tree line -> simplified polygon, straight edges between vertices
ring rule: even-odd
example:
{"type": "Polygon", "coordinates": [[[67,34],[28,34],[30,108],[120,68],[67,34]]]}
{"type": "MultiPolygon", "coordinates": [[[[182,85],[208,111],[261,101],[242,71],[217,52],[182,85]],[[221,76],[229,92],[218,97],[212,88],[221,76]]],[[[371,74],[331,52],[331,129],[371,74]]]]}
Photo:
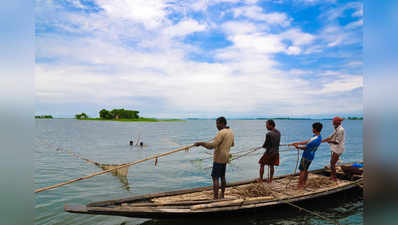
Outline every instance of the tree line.
{"type": "Polygon", "coordinates": [[[133,110],[126,110],[122,108],[120,109],[114,109],[110,111],[103,109],[99,112],[99,115],[101,119],[138,119],[139,117],[139,111],[133,110]]]}
{"type": "MultiPolygon", "coordinates": [[[[116,119],[136,119],[140,118],[138,114],[139,114],[139,111],[133,110],[126,110],[122,108],[120,109],[113,109],[110,111],[103,109],[99,112],[99,115],[100,119],[109,119],[107,120],[116,119]]],[[[87,114],[86,113],[82,113],[80,114],[76,114],[75,117],[77,119],[85,119],[89,118],[87,114]]]]}

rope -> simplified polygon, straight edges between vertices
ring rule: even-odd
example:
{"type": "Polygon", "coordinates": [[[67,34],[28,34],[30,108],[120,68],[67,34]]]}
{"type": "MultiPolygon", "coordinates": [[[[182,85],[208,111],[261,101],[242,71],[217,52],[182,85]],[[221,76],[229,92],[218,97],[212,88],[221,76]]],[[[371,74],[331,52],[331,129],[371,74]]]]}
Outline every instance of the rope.
{"type": "Polygon", "coordinates": [[[231,159],[231,161],[237,159],[238,159],[247,155],[254,152],[259,150],[263,148],[262,146],[258,147],[257,147],[247,151],[245,154],[243,154],[231,159]]]}
{"type": "MultiPolygon", "coordinates": [[[[237,155],[239,153],[244,153],[244,154],[236,156],[234,159],[236,158],[240,158],[244,156],[251,155],[259,155],[263,154],[262,152],[255,154],[251,154],[256,151],[252,151],[252,149],[248,150],[246,150],[232,153],[232,155],[237,155]]],[[[191,162],[200,161],[211,159],[214,157],[212,156],[210,157],[206,157],[198,159],[192,160],[191,161],[191,162]]],[[[290,148],[285,150],[279,150],[279,152],[291,152],[290,148]]],[[[210,153],[204,152],[209,155],[213,155],[214,154],[210,153]]]]}
{"type": "MultiPolygon", "coordinates": [[[[260,147],[253,148],[245,151],[239,151],[241,152],[245,152],[245,153],[232,158],[230,161],[238,159],[249,155],[253,153],[258,150],[262,149],[263,148],[262,146],[260,147]]],[[[206,159],[211,159],[214,157],[207,157],[203,158],[194,160],[191,160],[191,162],[197,161],[208,160],[206,159]]],[[[279,150],[279,152],[291,152],[291,149],[287,149],[285,150],[279,150]]],[[[208,169],[212,168],[212,166],[204,168],[204,169],[208,169]]],[[[254,155],[258,155],[263,154],[262,152],[254,155]]],[[[283,146],[287,146],[287,143],[286,145],[283,146]]],[[[297,169],[297,164],[296,167],[297,169]]],[[[299,152],[298,153],[299,155],[299,152]]]]}
{"type": "Polygon", "coordinates": [[[280,200],[283,202],[294,207],[300,209],[298,210],[302,210],[306,212],[314,215],[319,217],[323,219],[331,222],[338,225],[341,225],[341,223],[340,223],[336,220],[328,218],[317,213],[312,211],[299,206],[292,203],[286,200],[280,200]]]}
{"type": "MultiPolygon", "coordinates": [[[[299,206],[290,202],[290,201],[282,199],[279,200],[287,204],[304,211],[308,213],[312,214],[319,217],[323,219],[331,222],[338,225],[342,225],[337,220],[331,219],[327,217],[323,216],[318,213],[312,211],[299,206]]],[[[282,193],[286,195],[291,196],[291,195],[285,192],[281,191],[276,191],[270,187],[268,188],[272,191],[270,192],[282,193]]],[[[354,182],[352,183],[358,183],[358,181],[354,182]]]]}
{"type": "MultiPolygon", "coordinates": [[[[298,167],[299,157],[299,149],[295,149],[297,150],[297,157],[295,169],[293,173],[289,175],[289,180],[285,187],[285,189],[287,189],[289,184],[290,184],[290,183],[292,179],[291,179],[296,172],[298,167]]],[[[290,151],[290,149],[289,147],[291,146],[288,147],[290,151]]]]}

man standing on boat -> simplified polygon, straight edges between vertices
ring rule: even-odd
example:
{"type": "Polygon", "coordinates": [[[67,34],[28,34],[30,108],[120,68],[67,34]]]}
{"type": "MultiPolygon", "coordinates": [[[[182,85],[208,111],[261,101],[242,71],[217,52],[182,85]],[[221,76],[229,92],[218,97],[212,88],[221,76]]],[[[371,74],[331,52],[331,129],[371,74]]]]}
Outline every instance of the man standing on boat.
{"type": "Polygon", "coordinates": [[[260,177],[259,176],[258,182],[263,182],[264,166],[268,164],[268,178],[267,182],[271,184],[274,172],[274,166],[279,166],[279,151],[280,139],[281,135],[279,131],[275,128],[275,122],[271,119],[266,121],[266,127],[269,132],[266,134],[265,141],[262,147],[266,149],[265,153],[263,155],[259,161],[260,167],[259,173],[260,177]]]}
{"type": "Polygon", "coordinates": [[[335,129],[335,131],[327,138],[321,141],[329,143],[331,152],[330,167],[331,165],[331,174],[330,179],[334,181],[338,181],[336,179],[336,164],[339,159],[340,155],[343,154],[344,150],[345,133],[341,123],[344,119],[340,117],[337,116],[333,118],[332,123],[335,129]]]}
{"type": "Polygon", "coordinates": [[[198,142],[194,143],[194,146],[202,146],[208,149],[214,149],[213,160],[213,166],[211,175],[213,181],[214,199],[218,199],[219,179],[221,179],[221,197],[219,198],[224,198],[225,188],[226,184],[225,173],[226,169],[226,165],[229,159],[229,152],[231,147],[234,146],[234,134],[231,129],[227,125],[227,120],[223,117],[219,117],[216,121],[216,126],[219,131],[213,141],[209,142],[198,142]]]}
{"type": "Polygon", "coordinates": [[[294,146],[298,149],[304,150],[300,163],[299,168],[300,172],[299,181],[297,187],[297,189],[301,189],[305,186],[308,176],[308,170],[311,163],[314,158],[315,153],[321,143],[322,139],[320,133],[323,127],[321,123],[317,122],[312,124],[312,131],[314,134],[312,138],[306,141],[301,142],[297,142],[289,144],[290,146],[294,146]],[[298,146],[301,145],[303,146],[298,146]]]}

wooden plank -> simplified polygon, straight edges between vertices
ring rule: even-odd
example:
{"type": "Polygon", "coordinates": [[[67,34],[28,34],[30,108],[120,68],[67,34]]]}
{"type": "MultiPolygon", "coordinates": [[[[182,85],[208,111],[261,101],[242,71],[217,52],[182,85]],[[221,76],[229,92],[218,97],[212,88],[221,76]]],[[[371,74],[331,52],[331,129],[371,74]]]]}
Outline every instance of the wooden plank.
{"type": "Polygon", "coordinates": [[[226,206],[230,206],[241,205],[243,203],[244,199],[237,199],[235,200],[229,200],[218,202],[211,203],[207,204],[201,204],[195,205],[190,207],[191,210],[195,210],[209,208],[221,207],[226,206]]]}
{"type": "MultiPolygon", "coordinates": [[[[215,200],[211,199],[213,200],[208,200],[190,201],[181,201],[162,203],[130,203],[129,206],[139,207],[144,206],[150,207],[165,206],[183,205],[189,205],[198,204],[209,203],[218,201],[220,200],[215,200]]],[[[123,203],[122,206],[125,204],[127,205],[128,203],[123,203]]]]}

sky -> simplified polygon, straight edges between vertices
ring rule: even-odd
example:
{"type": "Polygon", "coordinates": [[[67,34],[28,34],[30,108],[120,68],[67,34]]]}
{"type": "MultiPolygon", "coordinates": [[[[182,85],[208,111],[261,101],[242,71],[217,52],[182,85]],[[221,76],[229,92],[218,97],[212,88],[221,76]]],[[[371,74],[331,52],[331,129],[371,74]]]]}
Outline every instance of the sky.
{"type": "Polygon", "coordinates": [[[101,109],[121,108],[141,111],[139,116],[163,118],[211,118],[222,116],[229,118],[292,117],[326,118],[336,116],[362,116],[363,109],[362,42],[363,8],[362,1],[310,0],[193,0],[177,1],[155,0],[36,0],[35,11],[35,90],[36,114],[49,114],[60,117],[67,117],[83,112],[96,118],[101,109]]]}

